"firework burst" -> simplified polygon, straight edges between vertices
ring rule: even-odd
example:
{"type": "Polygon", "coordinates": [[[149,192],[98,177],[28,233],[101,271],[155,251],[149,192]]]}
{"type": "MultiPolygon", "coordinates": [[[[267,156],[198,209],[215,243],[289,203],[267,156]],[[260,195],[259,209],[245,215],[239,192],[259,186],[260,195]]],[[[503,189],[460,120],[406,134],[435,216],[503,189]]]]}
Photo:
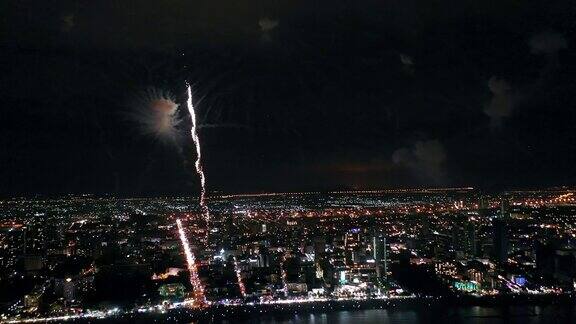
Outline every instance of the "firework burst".
{"type": "Polygon", "coordinates": [[[132,109],[130,116],[132,120],[136,122],[140,127],[142,133],[152,136],[163,141],[174,141],[178,133],[178,127],[182,120],[178,116],[178,105],[175,99],[170,92],[154,88],[149,88],[139,93],[135,98],[130,105],[132,109]]]}

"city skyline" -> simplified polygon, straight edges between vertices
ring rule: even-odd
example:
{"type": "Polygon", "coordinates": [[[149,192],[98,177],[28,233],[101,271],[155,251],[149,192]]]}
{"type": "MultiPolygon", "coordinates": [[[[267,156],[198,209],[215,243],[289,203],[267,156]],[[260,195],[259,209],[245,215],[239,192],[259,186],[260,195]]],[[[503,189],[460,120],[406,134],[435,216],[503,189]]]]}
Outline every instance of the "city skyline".
{"type": "Polygon", "coordinates": [[[513,324],[576,323],[576,33],[574,0],[543,1],[427,0],[147,0],[51,1],[19,0],[0,4],[0,116],[0,323],[74,322],[131,323],[411,323],[513,324]]]}
{"type": "Polygon", "coordinates": [[[85,195],[46,199],[18,198],[0,200],[0,285],[11,289],[0,289],[0,319],[9,323],[52,320],[159,320],[182,321],[212,319],[244,318],[255,312],[264,318],[296,311],[329,314],[339,310],[406,307],[417,309],[423,304],[439,307],[480,303],[494,311],[503,304],[518,307],[535,302],[544,307],[552,302],[564,305],[558,312],[570,311],[576,277],[576,229],[572,220],[576,206],[575,189],[517,191],[495,194],[484,194],[472,188],[454,188],[320,193],[297,193],[215,196],[207,201],[211,214],[208,223],[201,205],[188,197],[140,198],[121,199],[85,195]],[[122,294],[112,287],[123,285],[122,294]]]}

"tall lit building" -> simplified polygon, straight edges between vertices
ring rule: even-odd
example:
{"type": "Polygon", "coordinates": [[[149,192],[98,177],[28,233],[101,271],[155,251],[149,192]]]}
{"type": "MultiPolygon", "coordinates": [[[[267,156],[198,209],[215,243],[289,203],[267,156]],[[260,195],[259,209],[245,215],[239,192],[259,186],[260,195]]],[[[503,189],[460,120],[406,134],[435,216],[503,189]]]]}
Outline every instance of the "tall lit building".
{"type": "Polygon", "coordinates": [[[508,218],[510,211],[510,203],[508,199],[504,198],[501,200],[500,211],[500,216],[505,219],[508,218]]]}
{"type": "Polygon", "coordinates": [[[507,221],[509,213],[509,204],[507,200],[503,199],[501,203],[500,213],[497,217],[493,219],[493,256],[495,261],[499,263],[506,263],[508,258],[508,248],[507,221]]]}
{"type": "Polygon", "coordinates": [[[208,242],[207,250],[213,252],[219,251],[225,247],[224,236],[227,233],[223,233],[226,227],[222,216],[217,213],[212,213],[208,222],[208,242]]]}
{"type": "Polygon", "coordinates": [[[474,257],[478,255],[477,237],[476,232],[476,225],[474,221],[470,220],[466,223],[466,233],[467,253],[470,257],[474,257]]]}
{"type": "Polygon", "coordinates": [[[487,216],[489,207],[489,204],[486,197],[481,195],[479,198],[478,205],[478,212],[479,216],[483,217],[487,216]]]}
{"type": "Polygon", "coordinates": [[[319,262],[324,255],[325,254],[326,244],[326,238],[322,236],[318,236],[313,238],[313,247],[315,259],[316,262],[319,262]]]}
{"type": "Polygon", "coordinates": [[[378,278],[386,278],[387,274],[387,246],[386,237],[380,234],[375,234],[372,239],[372,248],[373,258],[376,264],[376,270],[378,278]]]}
{"type": "Polygon", "coordinates": [[[488,209],[488,205],[489,207],[487,200],[485,196],[481,195],[479,198],[478,204],[478,208],[479,210],[483,210],[488,209]]]}
{"type": "Polygon", "coordinates": [[[352,265],[359,260],[359,250],[361,246],[361,239],[359,229],[353,229],[346,233],[344,238],[345,256],[345,260],[347,265],[352,265]]]}

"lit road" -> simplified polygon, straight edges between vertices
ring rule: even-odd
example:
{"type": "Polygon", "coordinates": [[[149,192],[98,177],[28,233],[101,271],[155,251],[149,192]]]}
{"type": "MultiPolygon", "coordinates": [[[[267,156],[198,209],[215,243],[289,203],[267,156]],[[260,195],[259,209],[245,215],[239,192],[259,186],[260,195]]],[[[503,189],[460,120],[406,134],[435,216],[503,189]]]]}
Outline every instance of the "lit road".
{"type": "Polygon", "coordinates": [[[196,301],[200,304],[205,304],[206,302],[203,285],[199,278],[198,274],[198,270],[195,257],[191,249],[184,229],[182,223],[180,219],[177,219],[176,222],[178,229],[179,235],[184,252],[187,264],[188,269],[190,274],[190,281],[192,285],[194,292],[194,297],[196,301]]]}

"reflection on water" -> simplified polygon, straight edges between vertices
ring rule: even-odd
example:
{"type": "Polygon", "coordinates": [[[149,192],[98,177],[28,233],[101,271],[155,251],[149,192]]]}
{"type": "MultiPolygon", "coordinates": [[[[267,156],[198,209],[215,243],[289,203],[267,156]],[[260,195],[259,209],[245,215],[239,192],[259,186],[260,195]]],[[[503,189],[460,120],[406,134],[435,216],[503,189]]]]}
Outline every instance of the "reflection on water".
{"type": "Polygon", "coordinates": [[[365,324],[381,323],[404,324],[438,323],[455,324],[539,324],[548,323],[553,324],[576,323],[576,306],[567,306],[550,305],[546,306],[517,306],[495,307],[450,307],[434,306],[428,307],[420,306],[404,309],[380,309],[345,311],[337,311],[324,313],[284,314],[276,316],[268,314],[262,317],[243,321],[231,320],[225,321],[225,323],[256,323],[269,324],[292,323],[337,324],[342,323],[365,324]]]}

